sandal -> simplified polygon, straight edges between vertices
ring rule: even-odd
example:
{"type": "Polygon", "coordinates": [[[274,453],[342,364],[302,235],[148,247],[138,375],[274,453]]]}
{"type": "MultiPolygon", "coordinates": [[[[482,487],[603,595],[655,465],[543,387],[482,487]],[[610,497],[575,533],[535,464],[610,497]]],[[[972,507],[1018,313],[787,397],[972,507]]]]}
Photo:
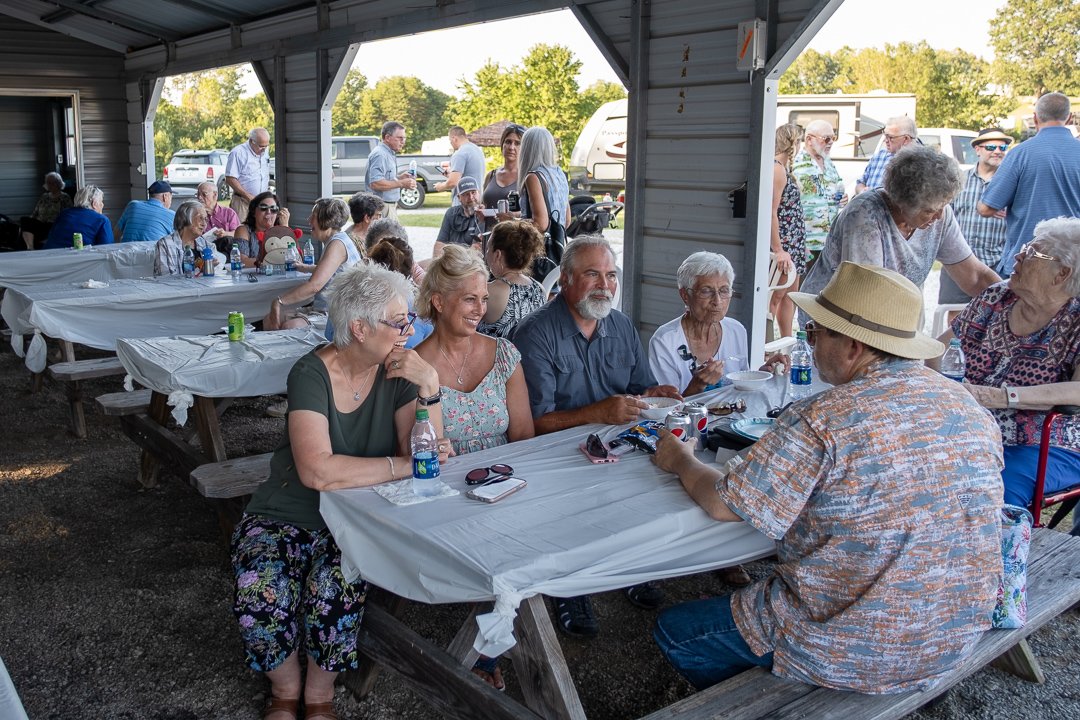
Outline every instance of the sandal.
{"type": "Polygon", "coordinates": [[[324,703],[305,703],[305,720],[313,720],[316,718],[322,718],[325,720],[339,720],[334,708],[332,702],[324,703]]]}
{"type": "Polygon", "coordinates": [[[298,717],[299,698],[287,698],[271,697],[263,711],[263,719],[267,718],[271,713],[280,712],[284,712],[291,713],[293,720],[298,717]]]}
{"type": "Polygon", "coordinates": [[[506,687],[502,675],[501,670],[498,666],[498,657],[491,658],[481,655],[476,661],[471,669],[473,673],[496,690],[500,692],[504,692],[506,687]]]}

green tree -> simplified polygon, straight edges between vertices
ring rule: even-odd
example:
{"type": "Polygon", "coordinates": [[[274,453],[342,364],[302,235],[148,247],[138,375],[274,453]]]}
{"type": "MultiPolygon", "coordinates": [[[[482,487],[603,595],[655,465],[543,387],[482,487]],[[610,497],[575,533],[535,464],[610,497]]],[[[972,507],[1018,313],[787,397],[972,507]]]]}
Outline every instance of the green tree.
{"type": "Polygon", "coordinates": [[[801,54],[783,74],[779,82],[779,92],[783,94],[820,94],[844,92],[850,84],[850,69],[848,65],[850,50],[846,47],[835,53],[823,53],[813,50],[808,50],[801,54]]]}
{"type": "Polygon", "coordinates": [[[586,118],[590,117],[604,103],[627,98],[627,92],[621,84],[602,80],[598,80],[581,92],[581,115],[586,118]]]}
{"type": "Polygon", "coordinates": [[[1009,0],[1008,4],[998,10],[990,25],[989,34],[995,53],[994,73],[999,83],[1011,86],[1017,94],[1038,96],[1048,92],[1057,91],[1072,95],[1080,94],[1080,4],[1073,0],[1009,0]]]}
{"type": "Polygon", "coordinates": [[[398,120],[407,127],[407,141],[404,152],[417,152],[423,140],[435,138],[446,134],[448,127],[444,117],[450,96],[425,84],[415,77],[394,76],[381,79],[374,87],[363,92],[356,118],[360,127],[368,129],[365,134],[377,134],[386,120],[398,120]]]}
{"type": "Polygon", "coordinates": [[[360,115],[363,94],[367,91],[367,78],[358,70],[354,68],[348,71],[346,78],[332,108],[332,135],[364,135],[373,134],[372,129],[361,122],[360,115]]]}

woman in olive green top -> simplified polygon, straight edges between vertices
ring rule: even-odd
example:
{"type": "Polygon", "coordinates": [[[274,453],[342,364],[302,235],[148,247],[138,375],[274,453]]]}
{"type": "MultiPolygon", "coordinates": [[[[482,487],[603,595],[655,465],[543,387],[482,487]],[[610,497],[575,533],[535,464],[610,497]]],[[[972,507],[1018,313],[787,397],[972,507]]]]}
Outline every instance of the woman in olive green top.
{"type": "MultiPolygon", "coordinates": [[[[405,277],[376,265],[360,264],[341,273],[332,286],[328,316],[338,330],[332,342],[299,359],[289,375],[287,432],[272,457],[270,478],[258,488],[233,536],[232,556],[236,580],[235,609],[251,668],[267,673],[273,692],[264,717],[273,720],[295,718],[302,690],[308,719],[335,718],[332,702],[336,673],[357,667],[356,638],[363,612],[366,582],[347,583],[340,571],[340,552],[319,513],[319,492],[378,484],[411,476],[410,435],[417,406],[426,406],[438,433],[443,434],[438,373],[416,353],[403,347],[413,331],[407,301],[412,292],[405,277]],[[302,678],[299,651],[308,653],[306,678],[302,678]]],[[[446,461],[449,443],[440,441],[440,460],[446,461]]]]}

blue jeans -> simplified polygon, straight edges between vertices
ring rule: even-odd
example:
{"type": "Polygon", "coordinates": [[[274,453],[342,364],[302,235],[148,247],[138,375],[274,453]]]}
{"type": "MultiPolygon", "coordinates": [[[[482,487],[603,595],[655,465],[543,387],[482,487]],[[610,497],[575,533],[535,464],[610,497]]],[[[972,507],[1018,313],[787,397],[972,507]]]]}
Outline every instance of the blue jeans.
{"type": "Polygon", "coordinates": [[[772,652],[762,656],[756,656],[739,633],[733,618],[731,607],[731,595],[684,603],[664,610],[658,618],[653,635],[662,652],[677,671],[699,691],[756,666],[771,668],[773,659],[772,652]]]}
{"type": "MultiPolygon", "coordinates": [[[[1028,508],[1033,499],[1038,465],[1039,446],[1015,446],[1005,445],[1003,451],[1005,465],[1002,473],[1005,503],[1028,508]]],[[[1080,453],[1051,445],[1049,451],[1044,488],[1046,494],[1066,489],[1080,482],[1080,453]]],[[[1080,535],[1080,512],[1074,514],[1073,535],[1080,535]]]]}

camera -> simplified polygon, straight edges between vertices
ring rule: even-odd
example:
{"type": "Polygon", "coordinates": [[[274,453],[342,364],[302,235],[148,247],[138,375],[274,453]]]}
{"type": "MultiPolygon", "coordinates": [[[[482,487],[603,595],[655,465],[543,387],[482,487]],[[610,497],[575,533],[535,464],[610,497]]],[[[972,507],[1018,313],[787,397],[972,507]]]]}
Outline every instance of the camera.
{"type": "Polygon", "coordinates": [[[516,191],[510,191],[507,196],[508,208],[509,212],[520,212],[520,194],[516,191]]]}

